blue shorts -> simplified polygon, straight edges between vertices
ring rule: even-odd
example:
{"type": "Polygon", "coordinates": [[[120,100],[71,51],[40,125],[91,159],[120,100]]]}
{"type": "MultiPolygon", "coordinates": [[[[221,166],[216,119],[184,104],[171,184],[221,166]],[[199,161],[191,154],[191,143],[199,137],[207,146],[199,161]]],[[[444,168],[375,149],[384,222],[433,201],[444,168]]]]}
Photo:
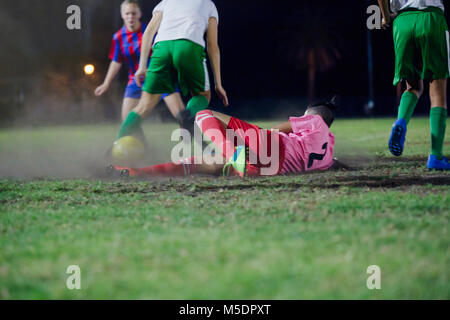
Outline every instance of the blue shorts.
{"type": "MultiPolygon", "coordinates": [[[[127,85],[126,89],[125,90],[124,98],[127,98],[140,99],[142,91],[140,87],[138,87],[138,86],[134,80],[133,81],[133,82],[127,85]]],[[[173,93],[166,93],[162,95],[161,100],[173,93]]],[[[177,87],[175,92],[180,92],[180,90],[178,86],[177,87]]]]}

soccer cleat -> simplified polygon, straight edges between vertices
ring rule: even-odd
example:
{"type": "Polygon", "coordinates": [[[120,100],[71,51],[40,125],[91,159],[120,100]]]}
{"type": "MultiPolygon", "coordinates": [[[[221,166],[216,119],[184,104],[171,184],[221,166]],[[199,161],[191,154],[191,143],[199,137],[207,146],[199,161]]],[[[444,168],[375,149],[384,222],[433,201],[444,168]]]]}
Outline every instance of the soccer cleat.
{"type": "Polygon", "coordinates": [[[108,177],[115,178],[119,178],[126,179],[130,177],[130,169],[129,169],[111,165],[106,168],[106,173],[108,177]]]}
{"type": "Polygon", "coordinates": [[[392,128],[391,135],[389,141],[389,149],[391,153],[395,156],[399,156],[402,154],[404,146],[405,138],[407,130],[407,128],[406,123],[404,119],[398,119],[394,124],[392,128]]]}
{"type": "Polygon", "coordinates": [[[223,175],[228,176],[236,174],[243,178],[247,176],[247,169],[248,149],[246,146],[237,146],[235,152],[228,162],[224,165],[223,170],[223,175]]]}
{"type": "Polygon", "coordinates": [[[427,164],[427,168],[430,170],[450,170],[450,163],[448,159],[446,157],[442,157],[442,158],[440,161],[436,156],[432,155],[429,155],[428,161],[427,164]]]}

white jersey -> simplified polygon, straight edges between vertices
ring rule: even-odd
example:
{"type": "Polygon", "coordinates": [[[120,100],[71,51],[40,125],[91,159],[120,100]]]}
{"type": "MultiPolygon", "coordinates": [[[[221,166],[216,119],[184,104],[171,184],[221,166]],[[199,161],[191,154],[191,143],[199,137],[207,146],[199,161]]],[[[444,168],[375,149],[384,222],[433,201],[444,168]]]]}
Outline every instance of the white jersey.
{"type": "Polygon", "coordinates": [[[425,9],[429,7],[436,7],[441,8],[444,12],[444,7],[443,0],[390,0],[391,8],[392,12],[397,13],[402,10],[412,8],[421,10],[425,9]]]}
{"type": "Polygon", "coordinates": [[[154,14],[159,11],[162,12],[162,19],[160,27],[154,43],[162,41],[182,39],[187,39],[204,47],[205,47],[205,43],[204,36],[208,26],[208,21],[211,17],[216,18],[218,22],[219,20],[217,9],[214,3],[210,0],[163,0],[154,8],[153,13],[154,14]]]}

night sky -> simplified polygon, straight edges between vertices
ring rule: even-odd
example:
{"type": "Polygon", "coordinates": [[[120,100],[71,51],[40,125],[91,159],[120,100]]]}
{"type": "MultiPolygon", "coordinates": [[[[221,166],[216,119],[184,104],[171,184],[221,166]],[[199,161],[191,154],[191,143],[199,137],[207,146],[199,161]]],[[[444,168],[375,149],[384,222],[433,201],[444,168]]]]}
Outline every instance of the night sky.
{"type": "MultiPolygon", "coordinates": [[[[219,45],[221,49],[223,85],[228,93],[231,104],[230,113],[249,117],[260,116],[272,116],[271,106],[275,104],[307,103],[307,61],[301,49],[313,39],[326,44],[327,51],[332,50],[334,58],[330,65],[317,73],[315,92],[315,99],[328,98],[337,93],[342,96],[341,116],[363,116],[363,106],[368,96],[366,8],[377,1],[289,1],[219,0],[215,2],[219,12],[219,45]]],[[[43,0],[38,3],[26,0],[2,0],[0,7],[0,29],[9,34],[17,35],[6,40],[6,44],[0,55],[3,66],[0,72],[0,83],[17,81],[53,70],[70,74],[72,78],[81,77],[80,67],[83,63],[92,62],[97,66],[98,85],[102,80],[109,63],[107,56],[112,35],[122,26],[119,11],[120,0],[43,0]],[[68,31],[65,27],[66,15],[65,10],[69,4],[78,4],[82,10],[82,31],[68,31]]],[[[392,83],[394,61],[392,31],[375,30],[371,32],[373,37],[374,77],[376,104],[375,115],[394,114],[396,105],[396,90],[392,83]]],[[[149,21],[153,7],[157,4],[157,0],[142,0],[143,21],[149,21]]],[[[417,111],[427,113],[427,99],[422,99],[417,111]]],[[[119,80],[125,86],[127,75],[124,67],[119,80]]],[[[212,102],[212,106],[221,106],[215,96],[212,102]]]]}

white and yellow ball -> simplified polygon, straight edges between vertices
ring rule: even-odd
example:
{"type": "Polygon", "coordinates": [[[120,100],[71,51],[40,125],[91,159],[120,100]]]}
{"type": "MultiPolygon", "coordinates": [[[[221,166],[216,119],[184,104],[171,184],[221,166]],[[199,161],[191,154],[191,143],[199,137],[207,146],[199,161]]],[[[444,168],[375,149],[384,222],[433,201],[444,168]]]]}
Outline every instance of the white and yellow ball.
{"type": "Polygon", "coordinates": [[[125,136],[114,142],[112,149],[112,158],[115,164],[122,165],[129,165],[138,163],[144,159],[145,153],[145,147],[143,143],[138,139],[132,136],[125,136]]]}

